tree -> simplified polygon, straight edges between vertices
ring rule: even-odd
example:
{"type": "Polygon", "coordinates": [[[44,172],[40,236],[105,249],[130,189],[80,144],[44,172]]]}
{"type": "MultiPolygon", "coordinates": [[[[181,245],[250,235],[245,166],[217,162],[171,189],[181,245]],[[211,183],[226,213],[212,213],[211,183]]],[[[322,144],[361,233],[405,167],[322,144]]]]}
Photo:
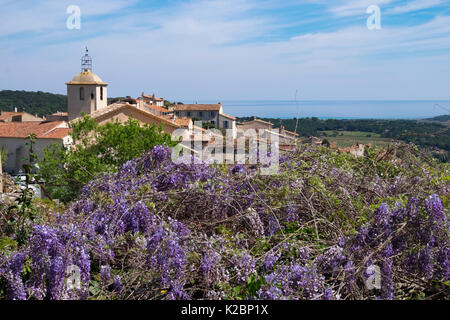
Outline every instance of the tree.
{"type": "Polygon", "coordinates": [[[112,122],[99,126],[92,118],[85,116],[73,125],[72,137],[74,141],[74,146],[67,150],[59,145],[54,145],[43,150],[43,157],[39,164],[39,169],[38,173],[41,181],[52,196],[66,202],[76,197],[83,186],[90,181],[103,173],[109,173],[118,171],[124,163],[143,154],[157,145],[165,144],[171,146],[175,145],[169,134],[163,132],[161,127],[142,125],[134,119],[129,119],[126,123],[112,122]]]}
{"type": "Polygon", "coordinates": [[[36,92],[18,91],[4,90],[0,92],[0,110],[5,111],[13,111],[16,106],[20,112],[25,111],[31,114],[37,114],[40,116],[51,114],[57,111],[67,111],[67,97],[63,95],[49,93],[45,93],[40,91],[36,92]]]}

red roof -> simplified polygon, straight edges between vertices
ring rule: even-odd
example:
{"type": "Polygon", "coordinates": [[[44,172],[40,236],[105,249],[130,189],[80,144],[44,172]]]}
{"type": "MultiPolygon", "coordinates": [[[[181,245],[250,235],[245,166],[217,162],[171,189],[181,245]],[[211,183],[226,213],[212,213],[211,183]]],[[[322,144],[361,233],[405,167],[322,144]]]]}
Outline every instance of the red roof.
{"type": "Polygon", "coordinates": [[[236,121],[236,118],[226,114],[220,114],[220,116],[227,118],[234,121],[235,119],[236,121]]]}
{"type": "MultiPolygon", "coordinates": [[[[156,120],[160,123],[168,125],[172,127],[179,128],[179,126],[166,118],[162,116],[158,116],[142,109],[140,109],[135,106],[131,105],[127,103],[117,103],[106,106],[106,107],[95,111],[89,115],[93,119],[98,121],[109,118],[113,113],[119,112],[123,109],[128,109],[134,112],[137,112],[149,118],[156,120]]],[[[71,121],[71,122],[75,122],[82,118],[80,117],[71,121]]]]}
{"type": "Polygon", "coordinates": [[[165,113],[169,112],[168,110],[162,107],[156,105],[152,105],[147,104],[143,105],[148,108],[152,108],[158,111],[165,113]]]}
{"type": "Polygon", "coordinates": [[[61,139],[69,135],[69,133],[73,130],[69,128],[57,128],[55,129],[44,136],[40,137],[42,138],[55,139],[61,139]]]}
{"type": "Polygon", "coordinates": [[[32,132],[39,138],[60,139],[68,135],[69,129],[61,127],[65,122],[60,121],[55,122],[10,122],[0,123],[0,137],[9,138],[27,138],[32,132]]]}
{"type": "Polygon", "coordinates": [[[259,122],[264,124],[273,125],[271,122],[264,121],[255,117],[253,120],[243,122],[242,124],[244,125],[249,124],[255,122],[259,122]]]}
{"type": "Polygon", "coordinates": [[[2,111],[0,115],[0,121],[1,121],[5,120],[14,116],[21,115],[25,114],[23,113],[25,112],[8,112],[2,111]]]}
{"type": "Polygon", "coordinates": [[[218,111],[221,109],[222,105],[220,104],[193,104],[189,105],[183,104],[185,105],[176,105],[175,107],[175,111],[218,111]]]}
{"type": "Polygon", "coordinates": [[[164,99],[162,98],[157,97],[153,96],[155,95],[151,96],[144,94],[142,94],[142,97],[148,99],[155,101],[164,101],[164,99]]]}
{"type": "Polygon", "coordinates": [[[175,121],[175,123],[183,127],[188,127],[192,121],[190,118],[176,118],[175,121]]]}

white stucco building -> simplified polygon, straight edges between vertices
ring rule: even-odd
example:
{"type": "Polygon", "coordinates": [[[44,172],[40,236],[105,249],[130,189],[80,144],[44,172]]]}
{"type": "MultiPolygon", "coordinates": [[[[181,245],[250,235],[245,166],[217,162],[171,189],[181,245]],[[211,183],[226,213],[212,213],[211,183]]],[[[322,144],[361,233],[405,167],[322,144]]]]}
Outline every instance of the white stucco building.
{"type": "Polygon", "coordinates": [[[67,122],[62,121],[54,122],[46,122],[29,121],[25,122],[8,122],[0,123],[0,147],[8,151],[6,164],[3,170],[12,174],[17,174],[23,171],[23,164],[29,156],[28,136],[33,132],[36,136],[36,142],[32,149],[40,159],[43,155],[42,150],[46,147],[56,143],[61,145],[68,146],[72,143],[72,139],[69,134],[70,130],[67,122]]]}
{"type": "Polygon", "coordinates": [[[213,124],[216,128],[223,129],[227,129],[232,130],[233,135],[233,139],[236,139],[237,133],[236,118],[233,117],[224,113],[222,103],[219,102],[218,104],[179,104],[175,106],[172,110],[176,117],[184,117],[192,119],[199,120],[203,122],[209,122],[213,124]]]}

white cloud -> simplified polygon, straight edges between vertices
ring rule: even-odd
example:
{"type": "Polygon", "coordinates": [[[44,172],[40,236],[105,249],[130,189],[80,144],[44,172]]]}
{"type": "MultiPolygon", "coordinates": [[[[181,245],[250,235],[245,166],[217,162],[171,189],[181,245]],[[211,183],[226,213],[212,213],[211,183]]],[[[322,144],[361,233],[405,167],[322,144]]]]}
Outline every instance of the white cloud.
{"type": "Polygon", "coordinates": [[[337,16],[342,17],[352,16],[359,15],[366,15],[366,10],[369,6],[374,5],[382,6],[383,5],[390,4],[396,0],[348,0],[346,1],[341,1],[342,4],[332,6],[329,10],[331,12],[337,16]]]}
{"type": "Polygon", "coordinates": [[[388,13],[394,14],[407,13],[411,12],[430,8],[441,4],[445,2],[445,0],[416,0],[410,2],[403,6],[398,6],[388,10],[388,13]]]}

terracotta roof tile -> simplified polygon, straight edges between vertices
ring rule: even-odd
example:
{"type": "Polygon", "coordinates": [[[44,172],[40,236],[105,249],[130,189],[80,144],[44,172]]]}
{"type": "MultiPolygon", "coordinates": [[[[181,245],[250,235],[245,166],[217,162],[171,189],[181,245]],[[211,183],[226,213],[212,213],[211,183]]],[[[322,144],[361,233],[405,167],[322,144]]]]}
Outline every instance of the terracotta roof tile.
{"type": "Polygon", "coordinates": [[[249,124],[254,122],[258,122],[270,125],[274,125],[270,122],[264,121],[260,119],[255,118],[255,119],[248,121],[242,123],[242,125],[244,125],[249,124]]]}
{"type": "Polygon", "coordinates": [[[162,98],[157,97],[144,94],[143,93],[142,97],[148,99],[156,101],[164,101],[164,99],[162,98]]]}
{"type": "Polygon", "coordinates": [[[181,126],[185,127],[189,126],[192,121],[190,118],[176,118],[175,123],[181,126]]]}
{"type": "MultiPolygon", "coordinates": [[[[94,119],[101,118],[106,116],[111,113],[124,109],[129,109],[133,111],[138,112],[150,118],[152,118],[159,121],[159,122],[164,123],[167,125],[178,128],[180,126],[165,118],[164,117],[155,115],[147,111],[138,108],[132,105],[125,103],[115,103],[117,104],[112,104],[106,107],[107,108],[100,109],[90,114],[89,116],[94,119]]],[[[77,119],[71,120],[73,121],[77,121],[78,117],[77,119]]]]}
{"type": "Polygon", "coordinates": [[[39,138],[59,138],[65,132],[57,129],[64,127],[65,122],[60,121],[56,122],[12,122],[0,123],[0,137],[13,138],[27,138],[32,132],[39,138]],[[59,130],[55,132],[55,130],[59,130]]]}
{"type": "Polygon", "coordinates": [[[13,116],[22,115],[25,113],[23,112],[8,112],[2,111],[0,115],[0,121],[5,120],[13,116]]]}
{"type": "Polygon", "coordinates": [[[219,104],[185,104],[183,105],[176,105],[174,110],[177,111],[219,111],[223,105],[219,104]]]}
{"type": "Polygon", "coordinates": [[[235,121],[236,119],[236,118],[226,114],[220,114],[220,116],[230,119],[235,121]]]}
{"type": "Polygon", "coordinates": [[[57,139],[61,139],[69,135],[69,133],[73,130],[69,128],[56,128],[41,138],[57,139]]]}
{"type": "Polygon", "coordinates": [[[146,104],[144,106],[148,108],[152,108],[158,111],[165,113],[169,112],[170,111],[162,107],[156,105],[152,105],[146,104]]]}

